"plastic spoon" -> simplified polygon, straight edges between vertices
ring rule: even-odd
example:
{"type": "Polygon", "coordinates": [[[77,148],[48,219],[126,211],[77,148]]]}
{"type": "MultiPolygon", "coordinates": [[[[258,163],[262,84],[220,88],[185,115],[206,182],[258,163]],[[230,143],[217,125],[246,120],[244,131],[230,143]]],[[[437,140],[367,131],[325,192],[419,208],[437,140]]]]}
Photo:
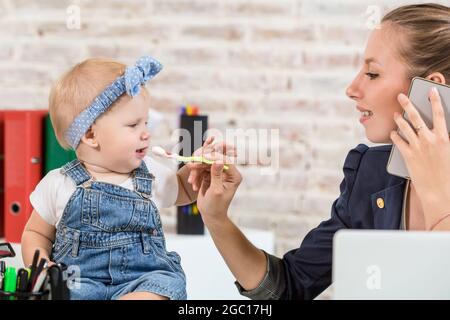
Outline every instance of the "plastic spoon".
{"type": "MultiPolygon", "coordinates": [[[[162,157],[174,159],[180,162],[199,162],[207,164],[212,164],[215,162],[213,161],[205,158],[201,156],[194,156],[188,157],[182,156],[168,152],[161,147],[157,146],[153,146],[155,147],[152,147],[152,151],[154,154],[162,157]]],[[[228,170],[230,168],[226,165],[224,165],[224,170],[228,170]]]]}

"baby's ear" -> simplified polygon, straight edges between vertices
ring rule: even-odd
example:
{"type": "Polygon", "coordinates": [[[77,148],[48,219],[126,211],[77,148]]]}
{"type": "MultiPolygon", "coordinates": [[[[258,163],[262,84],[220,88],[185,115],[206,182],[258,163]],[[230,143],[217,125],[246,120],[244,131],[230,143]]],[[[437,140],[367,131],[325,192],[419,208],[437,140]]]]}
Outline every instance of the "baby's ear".
{"type": "Polygon", "coordinates": [[[81,139],[82,142],[89,146],[94,148],[98,147],[99,144],[98,143],[95,132],[95,128],[94,128],[91,126],[83,136],[81,139]]]}

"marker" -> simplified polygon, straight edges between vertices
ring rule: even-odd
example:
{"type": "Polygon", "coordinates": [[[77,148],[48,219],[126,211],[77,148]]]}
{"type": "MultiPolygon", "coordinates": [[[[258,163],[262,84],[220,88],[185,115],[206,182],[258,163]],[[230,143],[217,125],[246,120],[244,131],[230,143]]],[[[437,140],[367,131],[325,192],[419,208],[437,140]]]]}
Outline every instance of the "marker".
{"type": "Polygon", "coordinates": [[[47,264],[47,260],[43,258],[41,258],[37,267],[35,276],[31,285],[32,286],[34,286],[36,282],[37,277],[39,276],[42,271],[43,271],[47,264]]]}
{"type": "MultiPolygon", "coordinates": [[[[16,269],[13,267],[7,267],[5,272],[4,283],[4,291],[6,292],[15,293],[16,289],[17,279],[16,269]]],[[[14,300],[14,296],[10,296],[8,300],[14,300]]]]}
{"type": "Polygon", "coordinates": [[[61,268],[59,265],[53,265],[48,268],[48,273],[50,281],[52,300],[62,300],[63,298],[63,276],[61,268]]]}
{"type": "Polygon", "coordinates": [[[6,265],[4,261],[0,261],[0,290],[3,290],[4,275],[5,273],[6,265]]]}
{"type": "MultiPolygon", "coordinates": [[[[17,275],[17,284],[16,289],[17,287],[17,293],[24,294],[27,292],[28,280],[28,271],[25,269],[19,269],[17,275]]],[[[19,295],[19,300],[23,300],[24,298],[23,296],[19,295]]]]}

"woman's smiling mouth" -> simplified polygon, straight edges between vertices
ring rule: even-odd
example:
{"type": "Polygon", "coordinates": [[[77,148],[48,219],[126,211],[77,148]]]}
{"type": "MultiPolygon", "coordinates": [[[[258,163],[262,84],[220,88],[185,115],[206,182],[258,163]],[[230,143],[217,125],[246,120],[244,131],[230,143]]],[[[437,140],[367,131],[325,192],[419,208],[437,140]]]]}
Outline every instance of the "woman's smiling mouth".
{"type": "Polygon", "coordinates": [[[357,109],[361,112],[361,116],[359,120],[361,124],[369,120],[373,115],[372,111],[365,109],[359,106],[357,106],[357,109]]]}

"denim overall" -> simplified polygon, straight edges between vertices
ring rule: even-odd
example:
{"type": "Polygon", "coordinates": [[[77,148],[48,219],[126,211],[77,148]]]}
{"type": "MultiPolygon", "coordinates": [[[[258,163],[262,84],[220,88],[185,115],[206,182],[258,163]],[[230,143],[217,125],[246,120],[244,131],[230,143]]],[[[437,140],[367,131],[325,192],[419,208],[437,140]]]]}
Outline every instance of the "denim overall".
{"type": "Polygon", "coordinates": [[[179,254],[172,252],[167,252],[159,212],[151,198],[153,175],[149,173],[144,162],[132,174],[134,191],[114,184],[95,181],[77,159],[62,167],[62,173],[73,179],[77,187],[66,206],[56,233],[56,238],[52,253],[52,261],[65,263],[74,270],[79,270],[79,275],[71,285],[70,291],[71,299],[116,299],[125,294],[132,292],[150,292],[174,299],[186,299],[186,284],[185,275],[181,267],[179,254]]]}

